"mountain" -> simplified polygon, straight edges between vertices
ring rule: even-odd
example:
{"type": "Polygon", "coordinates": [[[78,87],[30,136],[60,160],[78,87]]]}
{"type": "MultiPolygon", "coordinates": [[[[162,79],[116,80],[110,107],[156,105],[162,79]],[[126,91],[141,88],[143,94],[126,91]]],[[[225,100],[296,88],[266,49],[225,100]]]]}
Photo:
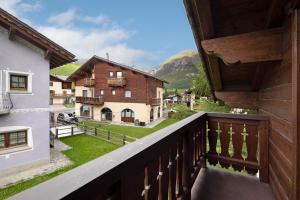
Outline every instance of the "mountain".
{"type": "Polygon", "coordinates": [[[199,72],[198,67],[198,66],[201,62],[198,52],[189,50],[188,51],[184,51],[172,56],[152,71],[151,73],[159,78],[163,79],[169,82],[170,83],[165,85],[167,86],[165,87],[170,88],[187,89],[191,87],[192,81],[191,76],[199,72]]]}

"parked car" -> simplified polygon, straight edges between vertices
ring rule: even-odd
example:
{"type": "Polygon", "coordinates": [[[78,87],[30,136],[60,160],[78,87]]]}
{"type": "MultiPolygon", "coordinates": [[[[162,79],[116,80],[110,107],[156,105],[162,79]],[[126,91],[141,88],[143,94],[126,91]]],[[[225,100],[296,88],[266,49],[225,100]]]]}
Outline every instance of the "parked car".
{"type": "Polygon", "coordinates": [[[75,113],[69,113],[63,112],[65,113],[59,113],[57,119],[58,122],[65,122],[69,123],[74,122],[78,122],[78,118],[73,114],[75,113]]]}

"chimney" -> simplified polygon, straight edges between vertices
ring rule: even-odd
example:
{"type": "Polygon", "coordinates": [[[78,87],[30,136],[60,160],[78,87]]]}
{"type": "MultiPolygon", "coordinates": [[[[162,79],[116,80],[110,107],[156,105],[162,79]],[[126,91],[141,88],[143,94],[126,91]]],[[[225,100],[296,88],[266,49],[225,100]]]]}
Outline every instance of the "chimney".
{"type": "Polygon", "coordinates": [[[106,53],[106,59],[109,60],[109,53],[106,53]]]}

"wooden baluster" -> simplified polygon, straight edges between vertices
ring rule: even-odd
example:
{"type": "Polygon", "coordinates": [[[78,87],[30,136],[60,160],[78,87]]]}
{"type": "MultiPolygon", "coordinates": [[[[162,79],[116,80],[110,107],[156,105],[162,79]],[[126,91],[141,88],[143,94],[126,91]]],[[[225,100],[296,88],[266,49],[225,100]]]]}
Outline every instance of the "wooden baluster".
{"type": "Polygon", "coordinates": [[[177,148],[176,165],[177,165],[176,169],[176,191],[177,197],[183,196],[182,195],[183,190],[182,179],[182,171],[183,157],[182,138],[179,138],[177,144],[177,148]]]}
{"type": "MultiPolygon", "coordinates": [[[[247,161],[258,162],[257,156],[258,144],[258,129],[257,125],[247,125],[246,128],[248,136],[246,141],[247,149],[248,154],[246,159],[247,161]]],[[[245,167],[247,168],[245,168],[248,173],[254,175],[259,171],[256,169],[245,167]]]]}
{"type": "MultiPolygon", "coordinates": [[[[208,128],[211,130],[208,132],[209,148],[208,154],[211,155],[218,155],[216,148],[217,146],[218,135],[216,131],[218,130],[218,122],[216,122],[208,121],[208,128]]],[[[215,165],[218,163],[218,160],[211,157],[208,157],[208,160],[210,164],[215,165]]]]}
{"type": "Polygon", "coordinates": [[[131,169],[133,170],[129,173],[124,174],[124,175],[121,180],[122,190],[122,200],[127,200],[140,199],[140,200],[144,199],[144,196],[141,194],[145,193],[145,186],[144,182],[145,178],[145,168],[141,168],[137,169],[131,169]]]}
{"type": "Polygon", "coordinates": [[[205,120],[204,119],[201,123],[201,144],[200,149],[201,147],[201,153],[200,158],[201,156],[201,166],[202,168],[206,168],[207,166],[206,159],[207,143],[207,135],[209,130],[208,127],[208,122],[205,120]]]}
{"type": "MultiPolygon", "coordinates": [[[[242,156],[243,138],[242,133],[243,135],[243,130],[244,126],[241,124],[234,124],[233,122],[232,126],[232,130],[235,134],[232,136],[232,140],[234,151],[234,152],[232,157],[236,159],[244,160],[242,156]]],[[[232,165],[233,168],[238,171],[241,171],[244,167],[240,165],[232,165]]]]}
{"type": "Polygon", "coordinates": [[[158,198],[158,183],[157,176],[159,172],[159,161],[160,160],[156,159],[152,161],[148,164],[148,165],[146,169],[147,171],[147,184],[144,185],[148,185],[150,187],[147,194],[147,200],[157,200],[158,198]]]}
{"type": "MultiPolygon", "coordinates": [[[[219,125],[220,130],[221,128],[220,138],[221,148],[221,152],[220,154],[221,156],[229,158],[230,157],[229,152],[229,148],[230,136],[229,131],[230,133],[231,124],[225,123],[220,122],[219,125]]],[[[221,161],[220,164],[222,167],[227,168],[231,165],[230,164],[223,161],[221,161]]]]}
{"type": "Polygon", "coordinates": [[[169,171],[169,183],[168,200],[175,200],[176,198],[176,166],[175,159],[177,151],[177,149],[175,145],[174,146],[173,145],[169,151],[169,163],[168,167],[169,171]]]}
{"type": "Polygon", "coordinates": [[[183,169],[182,173],[183,179],[183,185],[184,199],[191,199],[191,170],[192,161],[191,158],[191,141],[190,132],[188,132],[184,135],[183,140],[183,169]]]}
{"type": "Polygon", "coordinates": [[[268,141],[269,143],[269,122],[267,121],[261,121],[259,125],[259,177],[261,182],[269,183],[269,158],[268,154],[269,146],[268,141]]]}
{"type": "Polygon", "coordinates": [[[159,161],[159,173],[158,177],[159,183],[159,200],[163,200],[168,199],[168,180],[169,178],[168,173],[168,169],[167,169],[169,162],[169,152],[165,152],[161,154],[159,161]]]}

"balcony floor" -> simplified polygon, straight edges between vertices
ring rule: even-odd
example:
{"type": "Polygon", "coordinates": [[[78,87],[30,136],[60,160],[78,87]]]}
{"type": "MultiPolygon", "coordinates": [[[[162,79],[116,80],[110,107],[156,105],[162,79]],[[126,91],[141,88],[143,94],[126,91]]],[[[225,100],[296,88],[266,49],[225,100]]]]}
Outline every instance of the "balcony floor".
{"type": "Polygon", "coordinates": [[[249,176],[245,176],[214,168],[207,169],[202,169],[199,174],[196,180],[192,189],[192,200],[222,200],[240,200],[238,199],[247,200],[274,200],[272,192],[268,184],[261,183],[256,177],[249,176]]]}

